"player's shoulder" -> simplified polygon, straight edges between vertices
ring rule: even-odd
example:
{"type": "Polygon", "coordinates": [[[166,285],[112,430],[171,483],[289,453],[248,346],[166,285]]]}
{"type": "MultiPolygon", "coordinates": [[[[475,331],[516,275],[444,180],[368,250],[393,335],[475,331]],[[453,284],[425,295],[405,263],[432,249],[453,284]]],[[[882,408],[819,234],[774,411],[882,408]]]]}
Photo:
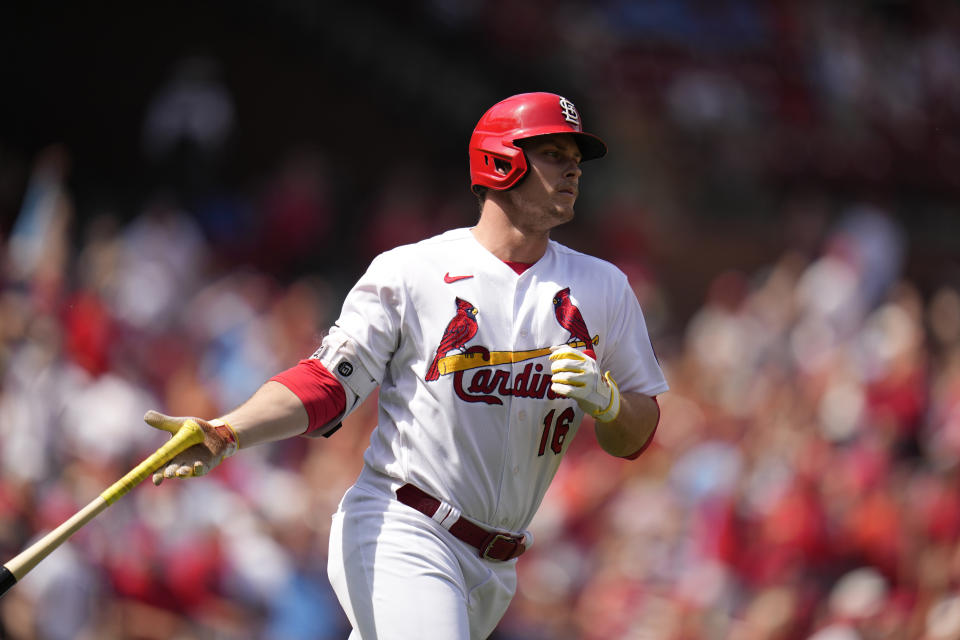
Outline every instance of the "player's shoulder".
{"type": "Polygon", "coordinates": [[[605,259],[573,249],[554,240],[550,240],[550,249],[556,255],[558,260],[581,273],[586,273],[595,278],[607,278],[626,281],[628,277],[620,268],[605,259]]]}

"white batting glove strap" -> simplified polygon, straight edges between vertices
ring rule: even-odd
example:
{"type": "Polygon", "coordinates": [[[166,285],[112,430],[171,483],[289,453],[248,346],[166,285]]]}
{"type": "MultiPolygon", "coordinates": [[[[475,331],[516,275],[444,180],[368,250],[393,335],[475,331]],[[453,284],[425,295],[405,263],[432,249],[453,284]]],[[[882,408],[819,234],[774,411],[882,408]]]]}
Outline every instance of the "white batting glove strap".
{"type": "Polygon", "coordinates": [[[608,385],[611,390],[611,395],[609,405],[599,413],[592,414],[596,420],[603,422],[609,422],[616,419],[619,415],[621,403],[621,395],[618,387],[609,370],[604,375],[604,382],[608,385]]]}
{"type": "Polygon", "coordinates": [[[556,394],[576,400],[580,407],[599,421],[606,422],[613,420],[618,416],[620,408],[620,392],[609,371],[605,375],[601,373],[597,363],[594,359],[567,345],[552,347],[553,352],[550,356],[552,380],[551,389],[556,394]]]}

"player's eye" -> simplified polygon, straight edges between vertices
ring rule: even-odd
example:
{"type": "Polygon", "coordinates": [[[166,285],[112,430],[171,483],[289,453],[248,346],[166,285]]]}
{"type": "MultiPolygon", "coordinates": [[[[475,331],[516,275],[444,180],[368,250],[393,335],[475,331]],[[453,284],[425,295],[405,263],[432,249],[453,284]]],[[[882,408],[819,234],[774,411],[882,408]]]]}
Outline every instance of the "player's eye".
{"type": "Polygon", "coordinates": [[[582,158],[577,155],[571,158],[566,155],[563,151],[559,150],[551,149],[553,150],[546,150],[542,154],[554,160],[562,161],[566,161],[569,159],[573,159],[575,163],[579,166],[582,162],[582,158]]]}

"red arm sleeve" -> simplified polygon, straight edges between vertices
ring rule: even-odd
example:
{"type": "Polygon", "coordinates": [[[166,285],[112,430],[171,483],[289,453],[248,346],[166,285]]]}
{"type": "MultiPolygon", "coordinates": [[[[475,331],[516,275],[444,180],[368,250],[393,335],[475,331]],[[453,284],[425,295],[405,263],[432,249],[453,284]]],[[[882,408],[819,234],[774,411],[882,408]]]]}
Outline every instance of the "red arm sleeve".
{"type": "Polygon", "coordinates": [[[651,397],[657,406],[658,410],[657,422],[648,439],[639,450],[632,454],[624,457],[625,459],[634,460],[638,458],[650,445],[653,441],[655,433],[660,421],[661,414],[658,400],[657,400],[656,396],[651,397]]]}
{"type": "Polygon", "coordinates": [[[343,414],[346,407],[346,396],[340,382],[316,359],[306,359],[301,361],[295,366],[272,377],[271,380],[284,385],[300,399],[308,413],[308,426],[304,435],[327,426],[343,414]]]}

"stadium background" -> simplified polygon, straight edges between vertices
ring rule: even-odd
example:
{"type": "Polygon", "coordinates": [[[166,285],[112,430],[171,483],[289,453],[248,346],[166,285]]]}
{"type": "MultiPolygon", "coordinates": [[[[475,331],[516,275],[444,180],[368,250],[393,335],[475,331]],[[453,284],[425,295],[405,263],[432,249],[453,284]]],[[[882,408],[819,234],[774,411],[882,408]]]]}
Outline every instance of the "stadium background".
{"type": "MultiPolygon", "coordinates": [[[[49,2],[15,3],[0,10],[0,491],[0,552],[7,558],[83,504],[163,440],[139,421],[146,408],[212,417],[241,401],[265,378],[311,352],[349,285],[378,251],[476,220],[476,206],[466,187],[466,141],[483,108],[512,93],[543,89],[569,96],[612,151],[601,163],[586,165],[578,217],[556,239],[613,261],[631,276],[673,390],[663,398],[664,420],[655,446],[634,464],[601,454],[586,429],[574,442],[536,524],[537,544],[520,563],[521,587],[496,639],[723,638],[960,638],[960,270],[960,7],[946,0],[582,2],[448,0],[321,7],[319,2],[282,1],[118,6],[49,2]]],[[[346,632],[324,575],[328,515],[355,474],[375,415],[370,402],[331,441],[294,440],[246,452],[201,482],[139,488],[75,537],[0,601],[0,636],[14,638],[343,638],[346,632]]]]}

